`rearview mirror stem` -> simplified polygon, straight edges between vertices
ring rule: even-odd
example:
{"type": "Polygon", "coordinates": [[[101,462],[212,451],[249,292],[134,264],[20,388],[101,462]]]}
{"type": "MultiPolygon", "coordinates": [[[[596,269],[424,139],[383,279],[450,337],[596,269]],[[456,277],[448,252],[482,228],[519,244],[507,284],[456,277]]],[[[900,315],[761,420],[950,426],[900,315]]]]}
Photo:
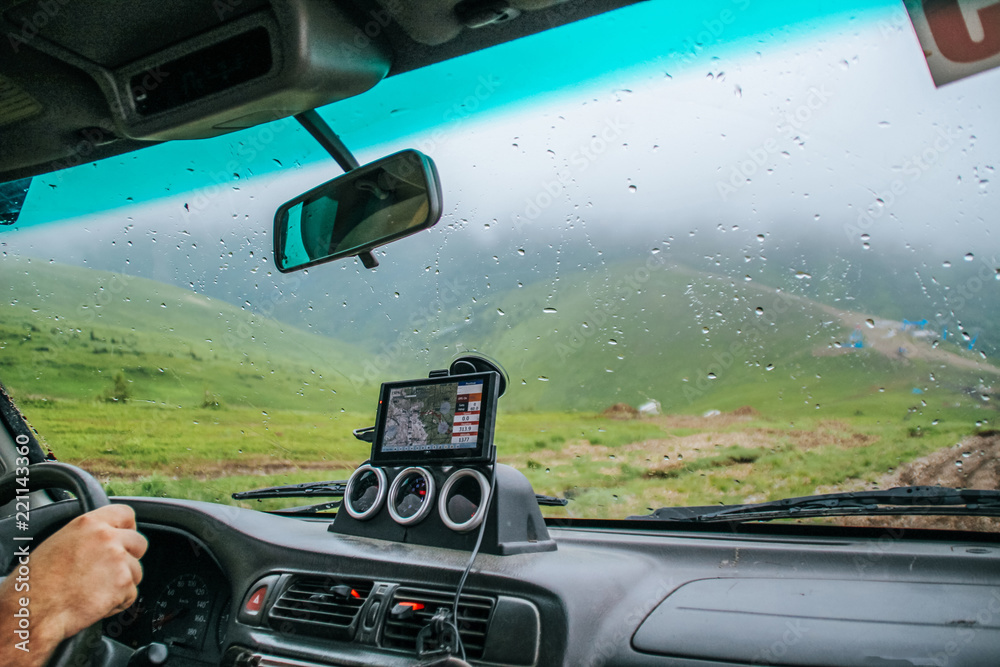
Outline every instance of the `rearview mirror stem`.
{"type": "MultiPolygon", "coordinates": [[[[340,138],[315,110],[309,110],[296,115],[295,118],[300,124],[333,158],[344,171],[345,173],[359,167],[359,163],[340,138]]],[[[366,251],[357,255],[365,268],[372,269],[378,266],[378,261],[370,251],[366,251]]]]}
{"type": "Polygon", "coordinates": [[[315,110],[310,110],[295,115],[295,119],[309,132],[343,169],[345,173],[358,167],[359,163],[340,138],[315,110]]]}

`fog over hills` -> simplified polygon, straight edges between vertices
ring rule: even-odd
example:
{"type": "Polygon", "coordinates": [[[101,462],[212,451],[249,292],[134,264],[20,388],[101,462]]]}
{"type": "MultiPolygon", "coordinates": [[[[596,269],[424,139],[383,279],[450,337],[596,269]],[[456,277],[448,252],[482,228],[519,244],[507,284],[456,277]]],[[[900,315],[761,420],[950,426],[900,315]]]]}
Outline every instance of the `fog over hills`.
{"type": "MultiPolygon", "coordinates": [[[[933,345],[930,332],[901,332],[901,322],[819,302],[751,280],[700,271],[671,262],[665,248],[632,260],[602,260],[599,269],[575,266],[533,282],[505,286],[506,273],[467,281],[437,278],[408,292],[423,298],[372,295],[368,310],[353,305],[282,310],[286,301],[276,301],[272,314],[296,321],[295,325],[191,291],[126,275],[9,257],[0,265],[6,305],[0,354],[5,382],[32,395],[95,397],[115,371],[124,369],[146,400],[197,404],[205,393],[218,394],[229,403],[314,409],[365,409],[382,380],[424,376],[429,369],[443,367],[461,351],[477,350],[498,359],[509,372],[513,386],[504,405],[519,410],[600,410],[618,401],[638,405],[653,399],[673,413],[804,402],[817,404],[861,399],[876,386],[906,393],[916,386],[924,393],[965,391],[981,382],[992,383],[1000,372],[980,357],[955,345],[933,345]],[[857,350],[849,344],[858,326],[866,345],[857,350]],[[351,312],[354,322],[336,316],[351,312]],[[358,322],[367,339],[352,328],[358,322]]],[[[289,302],[305,299],[312,285],[303,281],[289,302]]],[[[530,262],[527,251],[515,261],[530,262]]]]}
{"type": "MultiPolygon", "coordinates": [[[[672,351],[706,350],[708,357],[691,357],[692,374],[729,342],[709,320],[722,318],[738,340],[754,317],[719,306],[691,321],[698,290],[724,293],[749,309],[757,286],[808,299],[788,309],[798,324],[774,323],[796,350],[812,348],[828,306],[888,321],[916,321],[958,354],[1000,356],[1000,252],[996,243],[995,160],[1000,148],[995,113],[1000,69],[936,89],[902,9],[846,29],[835,21],[805,21],[763,43],[754,34],[709,46],[693,57],[663,52],[660,30],[651,26],[650,54],[634,54],[634,67],[588,75],[568,68],[562,85],[553,71],[513,72],[503,64],[524,62],[530,40],[502,46],[521,60],[481,53],[465,71],[460,60],[388,80],[366,95],[321,110],[362,162],[415,145],[435,159],[442,182],[445,215],[435,228],[378,250],[381,266],[370,272],[353,259],[282,276],[270,261],[273,212],[282,202],[340,173],[306,133],[287,120],[199,143],[175,142],[35,180],[29,195],[22,228],[0,233],[0,248],[7,254],[149,278],[228,303],[244,311],[357,346],[387,375],[446,364],[460,347],[483,349],[513,367],[524,362],[524,376],[549,375],[552,361],[572,365],[551,347],[602,309],[615,285],[653,256],[668,266],[623,299],[599,337],[620,339],[618,351],[642,338],[642,356],[684,374],[672,351]],[[485,72],[497,79],[493,95],[474,111],[454,113],[485,72]],[[441,95],[419,94],[430,81],[441,95]]],[[[613,352],[595,344],[597,333],[577,353],[612,370],[604,380],[639,395],[663,384],[641,368],[618,376],[613,352]]]]}

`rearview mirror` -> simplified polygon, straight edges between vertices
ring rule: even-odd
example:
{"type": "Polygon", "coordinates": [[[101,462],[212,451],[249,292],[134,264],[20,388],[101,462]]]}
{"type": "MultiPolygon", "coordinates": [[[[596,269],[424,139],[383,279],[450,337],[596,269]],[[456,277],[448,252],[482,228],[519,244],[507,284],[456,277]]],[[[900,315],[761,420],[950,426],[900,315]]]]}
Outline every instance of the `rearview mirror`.
{"type": "Polygon", "coordinates": [[[433,226],[441,217],[441,190],[435,166],[429,157],[415,150],[405,150],[341,175],[283,204],[276,212],[274,222],[274,257],[278,270],[284,273],[351,256],[359,256],[366,267],[371,268],[378,265],[371,253],[375,248],[433,226]]]}

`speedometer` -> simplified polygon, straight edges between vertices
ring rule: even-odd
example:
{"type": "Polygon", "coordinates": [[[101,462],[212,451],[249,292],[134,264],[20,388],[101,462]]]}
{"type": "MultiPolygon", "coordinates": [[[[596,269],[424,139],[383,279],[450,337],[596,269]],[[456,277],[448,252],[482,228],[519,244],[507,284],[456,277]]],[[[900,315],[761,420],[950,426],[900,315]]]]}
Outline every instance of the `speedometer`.
{"type": "Polygon", "coordinates": [[[154,640],[170,645],[198,650],[202,647],[208,626],[212,601],[210,590],[201,577],[194,574],[183,574],[170,581],[157,599],[153,607],[152,634],[154,640]]]}

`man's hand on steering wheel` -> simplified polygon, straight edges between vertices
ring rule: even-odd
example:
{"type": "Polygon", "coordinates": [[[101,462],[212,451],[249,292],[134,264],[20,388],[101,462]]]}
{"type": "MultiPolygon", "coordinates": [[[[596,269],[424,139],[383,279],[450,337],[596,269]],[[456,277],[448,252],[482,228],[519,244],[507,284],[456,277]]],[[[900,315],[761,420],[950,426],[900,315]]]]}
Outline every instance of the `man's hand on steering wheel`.
{"type": "Polygon", "coordinates": [[[135,601],[142,572],[138,559],[146,552],[147,540],[136,531],[135,515],[132,509],[124,505],[107,505],[77,517],[30,553],[30,590],[15,591],[16,577],[8,577],[0,586],[0,647],[0,663],[27,667],[42,666],[59,643],[109,615],[125,610],[135,601]],[[15,648],[15,610],[21,597],[28,597],[31,623],[30,653],[15,648]]]}

